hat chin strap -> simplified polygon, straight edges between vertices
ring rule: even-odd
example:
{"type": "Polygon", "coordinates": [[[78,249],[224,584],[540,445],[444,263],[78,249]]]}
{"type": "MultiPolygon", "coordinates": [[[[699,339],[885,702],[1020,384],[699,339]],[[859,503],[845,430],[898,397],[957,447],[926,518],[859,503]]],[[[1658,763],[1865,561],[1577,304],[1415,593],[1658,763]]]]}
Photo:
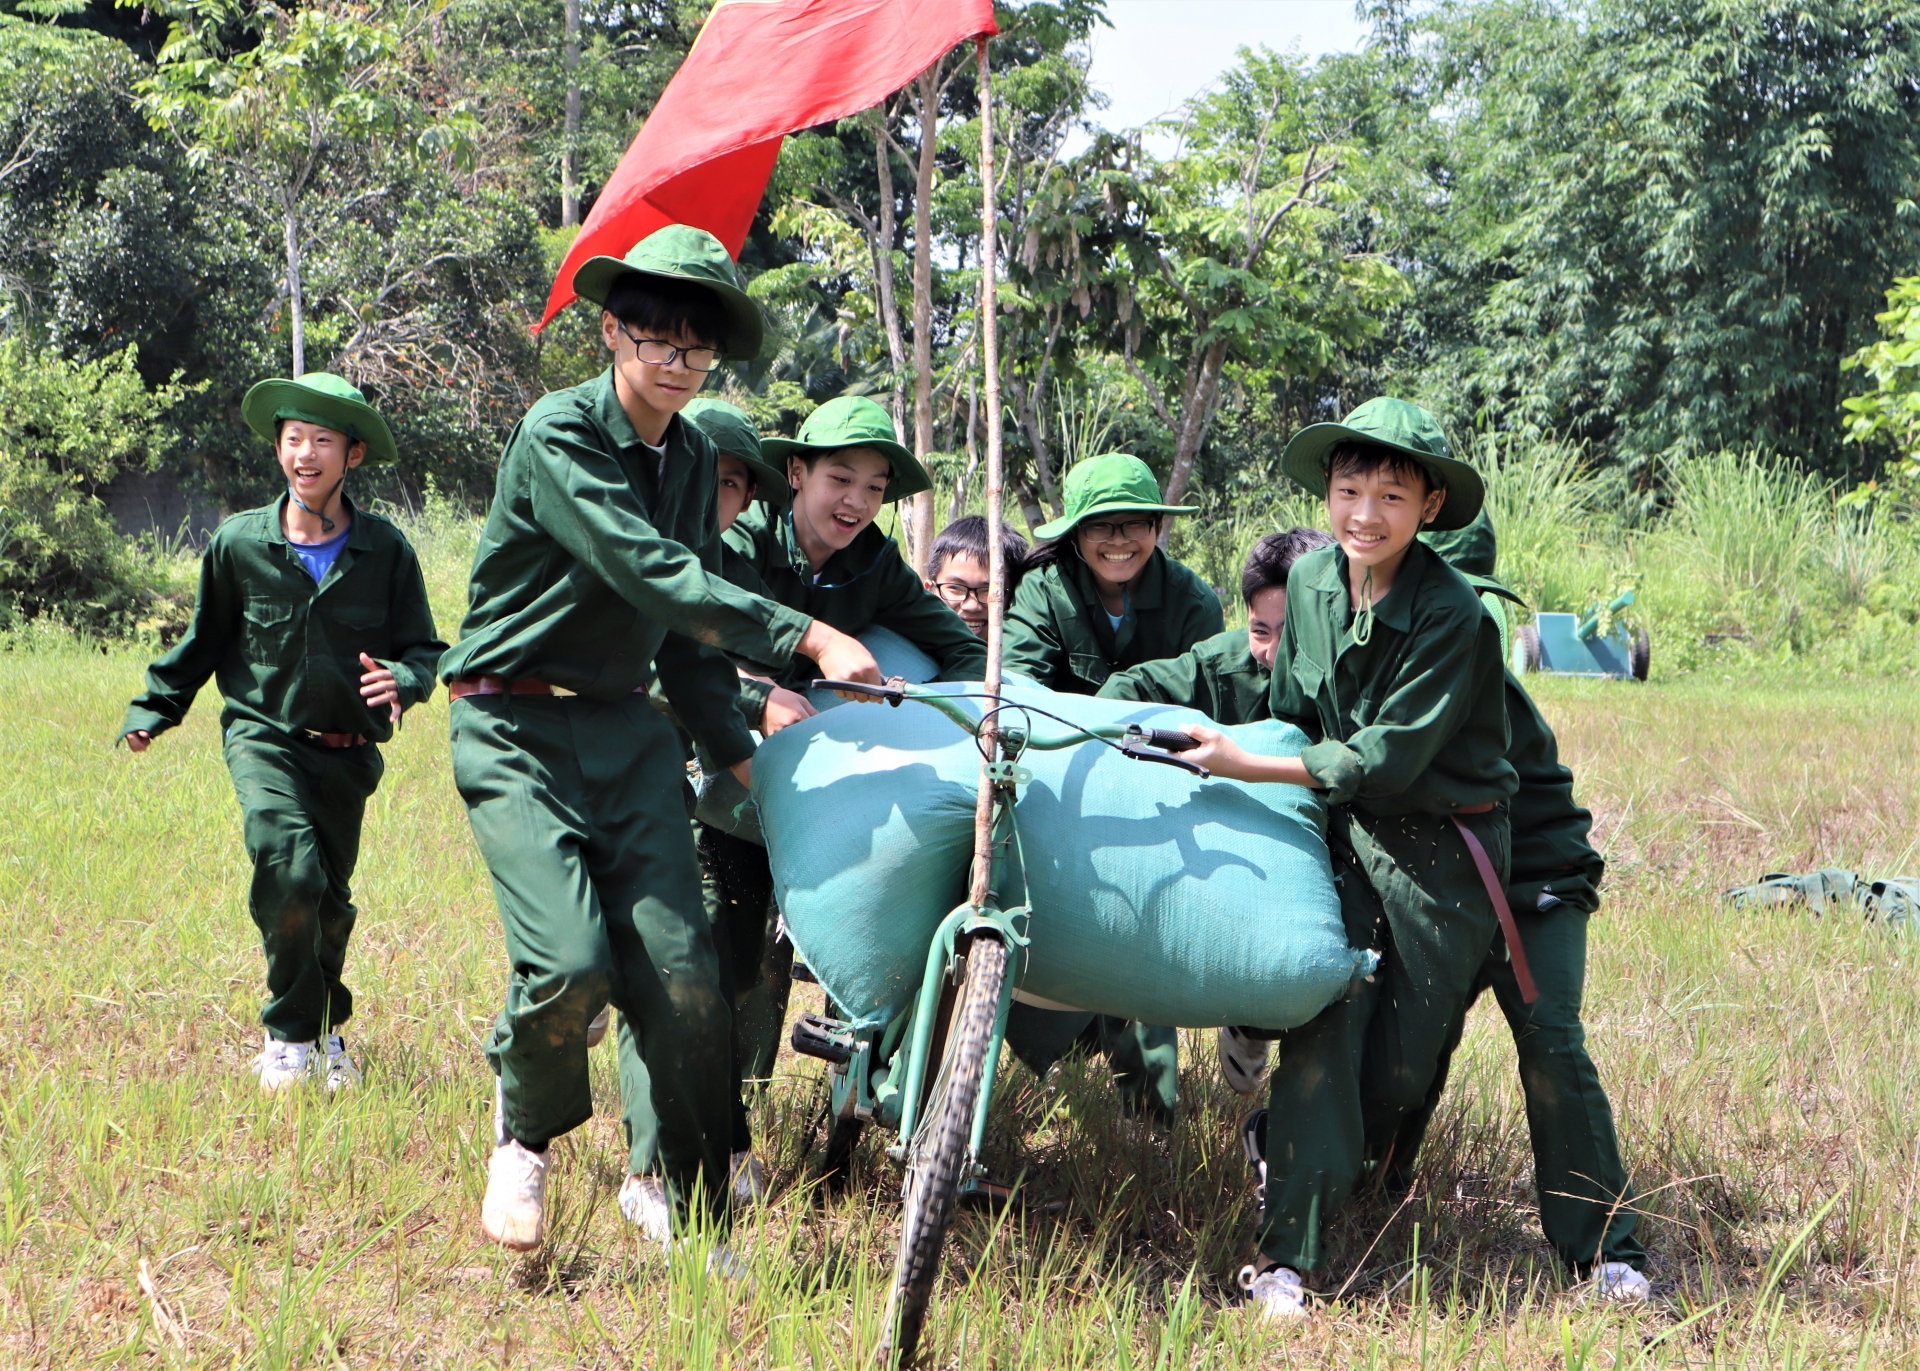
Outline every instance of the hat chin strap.
{"type": "Polygon", "coordinates": [[[308,505],[289,489],[289,498],[304,511],[319,518],[321,522],[323,535],[331,533],[337,524],[325,515],[324,509],[331,504],[334,497],[344,484],[344,473],[332,490],[324,497],[321,509],[317,510],[308,505]]]}

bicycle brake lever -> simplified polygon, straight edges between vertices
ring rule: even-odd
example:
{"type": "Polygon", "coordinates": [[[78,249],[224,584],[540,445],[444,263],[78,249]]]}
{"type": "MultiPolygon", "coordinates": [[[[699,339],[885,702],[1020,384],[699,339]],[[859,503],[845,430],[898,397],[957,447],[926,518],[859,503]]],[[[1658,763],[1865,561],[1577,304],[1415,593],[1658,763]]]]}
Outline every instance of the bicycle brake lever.
{"type": "Polygon", "coordinates": [[[864,683],[820,678],[811,683],[813,687],[844,693],[856,693],[868,695],[884,701],[895,708],[907,698],[903,679],[896,677],[885,684],[876,686],[864,683]]]}
{"type": "MultiPolygon", "coordinates": [[[[1119,745],[1119,750],[1131,759],[1174,766],[1202,779],[1210,778],[1211,773],[1207,768],[1170,753],[1156,750],[1147,745],[1143,737],[1129,739],[1119,745]]],[[[1194,745],[1194,740],[1189,738],[1189,743],[1194,745]]]]}

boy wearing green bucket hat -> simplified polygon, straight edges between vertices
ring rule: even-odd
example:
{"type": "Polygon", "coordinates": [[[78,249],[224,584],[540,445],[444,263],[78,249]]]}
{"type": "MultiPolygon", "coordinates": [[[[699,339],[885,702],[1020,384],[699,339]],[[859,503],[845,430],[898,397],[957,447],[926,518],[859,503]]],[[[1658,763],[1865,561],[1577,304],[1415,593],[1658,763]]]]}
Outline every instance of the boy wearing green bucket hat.
{"type": "MultiPolygon", "coordinates": [[[[1166,518],[1196,512],[1190,507],[1164,504],[1158,481],[1144,462],[1131,454],[1109,453],[1088,458],[1071,468],[1064,483],[1065,514],[1033,531],[1046,542],[1037,547],[1006,615],[1004,670],[1061,692],[1097,693],[1113,673],[1150,661],[1178,656],[1224,630],[1223,610],[1212,588],[1157,546],[1166,518]]],[[[1178,1107],[1177,1031],[1103,1015],[1090,1017],[1076,1035],[1078,1046],[1103,1050],[1127,1109],[1165,1123],[1178,1107]]],[[[1009,1040],[1027,1066],[1041,1072],[1067,1045],[1061,1037],[1076,1016],[1019,1005],[1009,1019],[1009,1040]]]]}
{"type": "MultiPolygon", "coordinates": [[[[772,993],[766,984],[771,878],[753,879],[766,865],[763,848],[696,821],[693,830],[725,997],[732,1009],[733,1119],[730,1172],[735,1203],[755,1202],[765,1194],[765,1168],[752,1154],[751,1127],[742,1090],[742,1075],[750,1072],[751,1044],[769,1033],[777,1039],[786,999],[782,990],[777,1011],[768,1009],[772,993]],[[764,1025],[771,1012],[771,1029],[743,1038],[764,1025]]],[[[700,397],[681,412],[709,438],[715,450],[718,479],[718,529],[723,535],[755,500],[774,511],[784,507],[788,493],[785,475],[765,459],[758,432],[745,412],[724,401],[700,397]]],[[[652,1106],[651,1079],[631,1024],[623,1020],[617,1042],[623,1120],[629,1147],[630,1179],[623,1193],[623,1210],[642,1230],[661,1237],[670,1226],[671,1206],[657,1168],[659,1123],[652,1106]]],[[[740,670],[741,709],[749,726],[765,735],[817,712],[807,698],[773,683],[754,669],[740,670]]],[[[763,595],[766,590],[744,556],[722,541],[721,575],[738,587],[763,595]]],[[[588,1041],[597,1044],[612,1010],[595,1019],[588,1041]]],[[[690,761],[697,753],[683,733],[683,743],[690,761]]]]}
{"type": "Polygon", "coordinates": [[[262,381],[246,394],[241,409],[250,429],[272,443],[289,488],[275,504],[227,518],[206,548],[192,624],[180,643],[149,667],[145,691],[130,704],[120,735],[136,753],[183,720],[198,690],[213,675],[223,696],[223,751],[242,811],[245,842],[254,868],[249,901],[267,963],[266,1043],[251,1067],[268,1093],[294,1087],[319,1068],[329,1090],[354,1085],[361,1079],[339,1033],[354,1005],[342,979],[347,945],[358,913],[350,894],[365,805],[384,771],[378,744],[390,739],[404,709],[429,697],[441,651],[415,553],[396,526],[355,506],[342,490],[348,471],[363,461],[390,462],[398,455],[388,426],[357,389],[336,375],[310,373],[298,379],[262,381]]]}
{"type": "Polygon", "coordinates": [[[1286,474],[1325,500],[1336,545],[1307,555],[1294,568],[1270,696],[1272,715],[1299,725],[1314,742],[1297,758],[1250,756],[1217,729],[1190,728],[1203,744],[1188,757],[1227,778],[1302,785],[1328,792],[1329,836],[1350,941],[1382,953],[1379,971],[1309,1023],[1284,1035],[1269,1087],[1266,1208],[1260,1231],[1261,1259],[1241,1273],[1252,1307],[1268,1318],[1300,1317],[1307,1311],[1302,1275],[1324,1266],[1323,1225],[1349,1196],[1364,1170],[1368,1140],[1390,1137],[1426,1099],[1447,1033],[1466,1003],[1504,908],[1509,846],[1507,803],[1519,784],[1511,762],[1498,628],[1467,581],[1416,537],[1424,529],[1458,529],[1473,521],[1484,495],[1477,471],[1451,456],[1437,421],[1404,401],[1377,399],[1360,406],[1340,424],[1316,424],[1293,436],[1282,457],[1286,474]]]}
{"type": "Polygon", "coordinates": [[[462,638],[439,663],[450,690],[454,775],[495,887],[510,963],[506,1002],[486,1051],[497,1075],[497,1136],[480,1220],[488,1238],[519,1251],[542,1242],[548,1143],[592,1116],[586,1034],[609,1000],[634,1027],[650,1076],[661,1163],[679,1222],[697,1194],[720,1225],[728,1220],[730,1022],[684,805],[684,752],[672,724],[647,701],[656,677],[679,719],[709,756],[747,782],[752,748],[729,652],[778,670],[801,651],[841,678],[878,681],[871,653],[826,625],[732,586],[719,575],[718,474],[712,443],[680,414],[722,359],[750,360],[760,349],[761,321],[720,242],[701,230],[677,224],[655,232],[622,258],[591,258],[575,275],[575,292],[602,307],[602,337],[614,360],[599,378],[539,399],[508,439],[473,569],[462,638]]]}

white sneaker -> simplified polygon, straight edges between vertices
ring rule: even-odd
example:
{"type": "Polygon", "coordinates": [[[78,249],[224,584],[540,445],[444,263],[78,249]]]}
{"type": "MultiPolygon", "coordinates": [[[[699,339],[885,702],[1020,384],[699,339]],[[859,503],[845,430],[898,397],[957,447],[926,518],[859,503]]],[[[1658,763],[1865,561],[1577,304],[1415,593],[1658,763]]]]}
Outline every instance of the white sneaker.
{"type": "Polygon", "coordinates": [[[281,1042],[268,1035],[262,1051],[249,1068],[258,1078],[261,1090],[272,1095],[293,1087],[307,1076],[316,1044],[312,1041],[296,1042],[281,1042]]]}
{"type": "Polygon", "coordinates": [[[341,1035],[333,1034],[324,1039],[326,1069],[324,1082],[328,1092],[336,1092],[342,1089],[359,1087],[362,1083],[362,1075],[345,1048],[341,1035]]]}
{"type": "Polygon", "coordinates": [[[1605,1262],[1599,1268],[1594,1277],[1595,1291],[1601,1299],[1625,1303],[1641,1303],[1650,1299],[1651,1289],[1649,1280],[1643,1273],[1622,1262],[1605,1262]]]}
{"type": "Polygon", "coordinates": [[[1232,1089],[1243,1096],[1254,1096],[1264,1083],[1268,1072],[1269,1042],[1248,1037],[1235,1027],[1225,1026],[1218,1029],[1216,1042],[1218,1059],[1225,1079],[1232,1089]]]}
{"type": "Polygon", "coordinates": [[[590,1050],[596,1047],[606,1038],[611,1024],[613,1011],[611,1005],[607,1005],[591,1020],[587,1030],[586,1039],[586,1047],[590,1050]]]}
{"type": "Polygon", "coordinates": [[[640,1230],[647,1239],[666,1246],[671,1239],[672,1207],[661,1178],[653,1175],[628,1175],[618,1194],[618,1206],[623,1217],[640,1230]]]}
{"type": "Polygon", "coordinates": [[[1263,1319],[1278,1322],[1287,1322],[1309,1317],[1306,1293],[1300,1274],[1291,1268],[1277,1267],[1258,1274],[1252,1264],[1242,1267],[1239,1278],[1248,1306],[1263,1319]]]}
{"type": "Polygon", "coordinates": [[[762,1162],[749,1151],[733,1153],[731,1157],[730,1176],[733,1200],[737,1205],[752,1205],[762,1203],[767,1196],[769,1185],[767,1170],[762,1162]]]}
{"type": "Polygon", "coordinates": [[[535,1153],[515,1139],[495,1148],[489,1166],[489,1179],[481,1216],[482,1229],[489,1239],[513,1251],[532,1251],[541,1244],[544,1234],[544,1189],[549,1161],[544,1153],[535,1153]]]}

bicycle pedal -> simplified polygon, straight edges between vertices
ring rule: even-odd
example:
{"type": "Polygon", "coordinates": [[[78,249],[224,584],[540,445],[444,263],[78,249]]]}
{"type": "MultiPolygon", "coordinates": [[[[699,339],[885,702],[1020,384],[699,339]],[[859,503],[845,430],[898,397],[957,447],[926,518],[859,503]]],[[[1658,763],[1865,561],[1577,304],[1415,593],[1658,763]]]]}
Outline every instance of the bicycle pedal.
{"type": "Polygon", "coordinates": [[[815,984],[819,983],[816,976],[804,962],[796,961],[791,965],[790,976],[791,981],[815,984]]]}
{"type": "Polygon", "coordinates": [[[795,1021],[791,1035],[791,1045],[797,1053],[814,1057],[836,1065],[846,1065],[854,1056],[855,1040],[852,1029],[845,1023],[812,1013],[804,1013],[795,1021]]]}

